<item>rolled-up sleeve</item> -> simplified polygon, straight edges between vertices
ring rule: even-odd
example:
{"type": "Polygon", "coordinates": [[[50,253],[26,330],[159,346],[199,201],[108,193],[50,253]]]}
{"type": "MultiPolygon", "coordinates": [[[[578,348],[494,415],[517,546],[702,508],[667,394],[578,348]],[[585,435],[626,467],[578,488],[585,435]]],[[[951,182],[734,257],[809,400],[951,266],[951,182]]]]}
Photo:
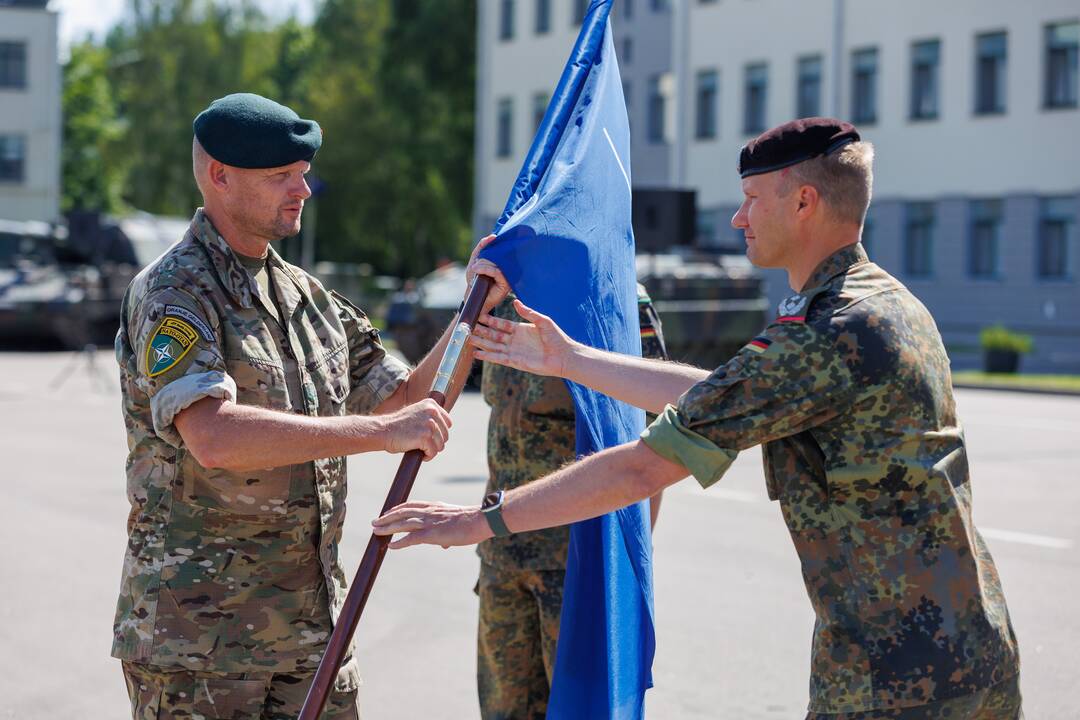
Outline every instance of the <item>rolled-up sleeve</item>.
{"type": "Polygon", "coordinates": [[[228,375],[220,346],[217,319],[189,293],[176,288],[153,290],[139,303],[129,323],[129,335],[133,338],[139,373],[139,384],[150,400],[155,434],[174,447],[180,447],[183,441],[174,424],[176,415],[197,401],[209,397],[236,400],[236,382],[228,375]]]}
{"type": "Polygon", "coordinates": [[[349,348],[349,362],[350,392],[346,402],[347,411],[352,414],[370,414],[397,390],[400,385],[407,380],[411,370],[407,364],[387,353],[380,340],[378,330],[373,326],[365,313],[347,299],[335,291],[330,292],[334,300],[348,340],[349,348]]]}
{"type": "Polygon", "coordinates": [[[857,389],[850,370],[830,340],[815,329],[802,323],[779,323],[772,325],[706,379],[692,387],[645,430],[641,439],[658,454],[687,468],[704,488],[720,479],[743,449],[808,430],[837,416],[851,405],[857,389]]]}

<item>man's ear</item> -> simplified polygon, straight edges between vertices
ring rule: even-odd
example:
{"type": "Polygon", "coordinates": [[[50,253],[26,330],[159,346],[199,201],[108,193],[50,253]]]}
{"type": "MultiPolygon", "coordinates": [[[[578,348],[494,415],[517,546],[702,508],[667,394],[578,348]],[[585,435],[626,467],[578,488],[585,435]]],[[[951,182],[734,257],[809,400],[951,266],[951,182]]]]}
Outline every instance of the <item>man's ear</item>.
{"type": "Polygon", "coordinates": [[[225,165],[217,160],[211,159],[208,165],[207,170],[208,179],[213,187],[219,191],[224,191],[228,189],[229,181],[228,171],[225,165]]]}
{"type": "Polygon", "coordinates": [[[820,197],[816,188],[810,185],[802,185],[799,190],[799,202],[797,212],[801,213],[806,212],[810,214],[816,210],[820,203],[820,197]]]}

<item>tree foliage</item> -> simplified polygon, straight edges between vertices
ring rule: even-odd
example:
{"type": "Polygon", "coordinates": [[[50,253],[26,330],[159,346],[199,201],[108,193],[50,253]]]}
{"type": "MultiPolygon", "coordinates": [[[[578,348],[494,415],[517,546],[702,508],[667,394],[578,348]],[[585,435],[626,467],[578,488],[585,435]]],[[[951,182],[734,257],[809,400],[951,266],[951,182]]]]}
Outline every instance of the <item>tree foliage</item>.
{"type": "Polygon", "coordinates": [[[317,198],[317,253],[320,258],[370,263],[381,271],[413,276],[428,271],[441,257],[463,257],[471,234],[475,0],[321,0],[311,27],[292,19],[272,23],[252,0],[129,0],[127,15],[100,46],[77,46],[65,74],[65,117],[73,130],[65,135],[65,198],[74,206],[113,210],[121,203],[157,214],[188,215],[200,201],[190,171],[191,119],[212,100],[232,92],[256,92],[275,99],[320,122],[325,140],[311,171],[325,188],[317,198]]]}

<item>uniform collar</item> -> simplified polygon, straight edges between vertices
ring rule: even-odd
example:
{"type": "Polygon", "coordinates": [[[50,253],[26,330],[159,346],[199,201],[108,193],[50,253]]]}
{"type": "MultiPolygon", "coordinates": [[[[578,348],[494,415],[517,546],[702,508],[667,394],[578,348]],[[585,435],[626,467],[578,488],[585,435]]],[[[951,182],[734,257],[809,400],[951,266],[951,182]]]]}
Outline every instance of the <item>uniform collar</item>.
{"type": "Polygon", "coordinates": [[[861,243],[857,242],[840,249],[822,261],[812,273],[804,285],[802,292],[804,293],[811,289],[826,285],[834,278],[845,273],[854,266],[868,262],[868,257],[861,243]]]}
{"type": "Polygon", "coordinates": [[[213,225],[203,209],[199,208],[191,221],[191,233],[207,252],[212,265],[221,285],[227,293],[236,303],[245,308],[253,308],[255,303],[256,292],[252,286],[253,281],[247,270],[240,262],[235,253],[213,225]]]}
{"type": "MultiPolygon", "coordinates": [[[[203,209],[199,208],[194,215],[191,225],[192,234],[206,250],[214,270],[223,288],[236,303],[245,308],[255,307],[259,297],[259,291],[251,275],[239,260],[235,252],[215,228],[203,209]]],[[[309,289],[292,268],[284,262],[271,244],[268,248],[267,261],[267,271],[276,270],[285,275],[290,282],[281,289],[283,309],[290,316],[301,302],[312,302],[309,289]]]]}

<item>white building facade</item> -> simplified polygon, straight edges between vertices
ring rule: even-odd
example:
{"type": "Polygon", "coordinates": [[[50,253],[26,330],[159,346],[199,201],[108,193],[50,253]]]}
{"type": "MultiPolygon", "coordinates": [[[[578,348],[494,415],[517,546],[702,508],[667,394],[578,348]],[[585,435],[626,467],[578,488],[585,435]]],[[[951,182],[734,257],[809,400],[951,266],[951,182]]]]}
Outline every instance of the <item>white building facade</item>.
{"type": "Polygon", "coordinates": [[[58,221],[60,217],[61,77],[58,59],[58,14],[47,8],[47,0],[0,0],[0,218],[14,220],[58,221]]]}
{"type": "MultiPolygon", "coordinates": [[[[741,253],[744,240],[728,224],[742,197],[735,167],[741,145],[762,130],[798,116],[833,115],[852,121],[877,149],[875,193],[864,239],[872,258],[898,277],[932,310],[958,368],[979,365],[978,330],[997,322],[1035,337],[1035,352],[1025,360],[1024,369],[1080,372],[1080,71],[1080,5],[1074,0],[953,0],[947,3],[913,0],[633,0],[634,28],[622,20],[625,0],[615,0],[615,34],[632,33],[632,57],[619,65],[632,84],[629,95],[635,186],[689,187],[698,190],[698,243],[741,253]],[[649,78],[660,77],[661,112],[649,103],[649,78]],[[649,69],[633,67],[653,42],[659,49],[649,69]],[[659,141],[649,124],[651,110],[667,120],[659,141]]],[[[499,98],[513,97],[524,85],[551,92],[577,31],[569,17],[578,0],[549,0],[555,14],[566,17],[558,34],[536,39],[528,31],[503,40],[492,34],[506,2],[482,0],[478,67],[477,216],[497,216],[535,128],[513,118],[514,146],[501,158],[494,152],[499,98]]],[[[791,292],[782,273],[768,273],[770,299],[777,301],[791,292]]],[[[520,13],[532,12],[536,0],[516,0],[520,13]]],[[[627,51],[617,38],[619,56],[627,51]]]]}

